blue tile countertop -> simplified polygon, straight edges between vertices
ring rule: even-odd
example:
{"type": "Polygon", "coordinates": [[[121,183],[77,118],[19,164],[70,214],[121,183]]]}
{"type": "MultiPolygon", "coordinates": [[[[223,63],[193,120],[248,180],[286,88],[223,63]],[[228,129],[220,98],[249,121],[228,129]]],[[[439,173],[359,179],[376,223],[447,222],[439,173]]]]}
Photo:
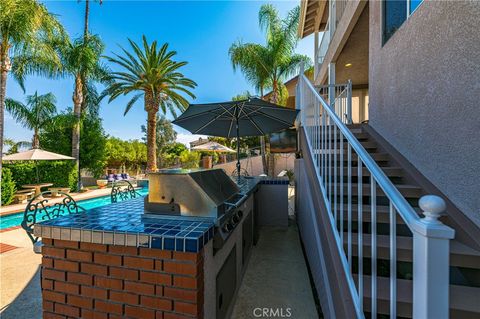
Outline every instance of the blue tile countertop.
{"type": "Polygon", "coordinates": [[[34,228],[35,235],[39,237],[75,241],[104,244],[134,246],[188,252],[198,252],[214,236],[214,225],[212,221],[198,218],[175,216],[161,216],[150,218],[143,216],[144,208],[144,197],[128,200],[78,213],[65,216],[39,223],[34,228]]]}
{"type": "MultiPolygon", "coordinates": [[[[144,217],[144,197],[138,198],[92,209],[85,212],[63,216],[36,224],[33,232],[37,237],[83,242],[103,244],[133,246],[187,252],[198,252],[214,237],[214,224],[213,220],[192,217],[168,216],[144,217]]],[[[245,194],[251,193],[259,184],[288,184],[288,180],[282,179],[248,178],[243,177],[238,181],[234,179],[239,185],[241,192],[245,194]]]]}

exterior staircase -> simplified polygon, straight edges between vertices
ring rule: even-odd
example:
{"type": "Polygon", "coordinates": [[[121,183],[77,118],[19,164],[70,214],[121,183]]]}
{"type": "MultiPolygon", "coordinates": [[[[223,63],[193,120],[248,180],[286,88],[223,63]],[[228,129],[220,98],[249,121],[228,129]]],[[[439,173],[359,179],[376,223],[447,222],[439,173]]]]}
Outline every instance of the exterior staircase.
{"type": "MultiPolygon", "coordinates": [[[[456,230],[456,238],[450,241],[450,318],[480,318],[480,251],[478,245],[480,237],[470,238],[448,212],[442,221],[456,230]]],[[[407,168],[403,168],[396,157],[388,153],[382,145],[386,141],[378,141],[369,133],[374,130],[366,124],[348,126],[352,132],[400,192],[420,215],[421,210],[418,206],[418,201],[421,196],[433,193],[422,188],[411,176],[420,174],[417,172],[410,172],[407,168]]],[[[397,214],[397,264],[398,292],[397,317],[411,318],[412,310],[412,250],[413,244],[412,235],[402,218],[397,214]]],[[[389,268],[388,264],[390,251],[389,235],[389,205],[381,205],[384,200],[382,190],[378,187],[376,208],[377,218],[377,223],[378,303],[378,315],[389,315],[389,268]]],[[[363,269],[369,270],[371,261],[370,249],[371,241],[371,217],[369,171],[364,167],[362,173],[364,192],[362,209],[363,245],[363,269]]],[[[358,196],[353,195],[352,216],[352,234],[354,265],[358,263],[357,255],[358,249],[358,196]]],[[[371,292],[368,284],[371,280],[365,270],[364,275],[365,288],[364,309],[368,313],[371,292]]],[[[358,194],[358,169],[352,169],[352,194],[358,194]]],[[[347,163],[344,161],[344,186],[346,195],[347,175],[347,163]]],[[[344,213],[344,231],[348,228],[348,217],[344,213]]],[[[345,252],[347,248],[347,232],[343,236],[345,252]]],[[[356,165],[356,157],[352,157],[352,165],[356,165]]],[[[358,269],[352,269],[357,274],[354,279],[358,280],[358,269]]],[[[336,168],[340,167],[339,161],[336,168]]],[[[344,198],[344,204],[348,199],[344,198]]],[[[340,213],[338,206],[336,211],[340,213]]]]}

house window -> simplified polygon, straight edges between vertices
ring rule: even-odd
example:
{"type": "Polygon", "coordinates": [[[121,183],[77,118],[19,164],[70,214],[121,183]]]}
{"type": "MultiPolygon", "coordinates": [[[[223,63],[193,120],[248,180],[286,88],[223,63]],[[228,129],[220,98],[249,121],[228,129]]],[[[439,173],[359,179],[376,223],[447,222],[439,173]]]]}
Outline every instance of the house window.
{"type": "Polygon", "coordinates": [[[390,38],[400,27],[407,19],[417,8],[424,0],[383,0],[383,44],[385,44],[390,38]]]}

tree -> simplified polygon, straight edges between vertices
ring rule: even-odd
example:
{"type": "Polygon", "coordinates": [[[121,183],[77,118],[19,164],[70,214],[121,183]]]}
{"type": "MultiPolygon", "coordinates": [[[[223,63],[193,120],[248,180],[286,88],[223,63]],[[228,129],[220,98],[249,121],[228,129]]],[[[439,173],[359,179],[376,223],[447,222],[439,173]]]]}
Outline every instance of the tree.
{"type": "Polygon", "coordinates": [[[31,142],[25,141],[19,141],[17,142],[12,139],[6,138],[3,140],[3,144],[4,148],[5,146],[9,147],[8,152],[7,150],[6,154],[11,154],[19,152],[19,149],[24,148],[29,148],[32,146],[31,142]]]}
{"type": "Polygon", "coordinates": [[[26,95],[26,105],[20,102],[12,99],[6,99],[6,110],[10,112],[15,120],[21,123],[22,127],[33,130],[32,148],[39,148],[39,130],[52,123],[52,119],[56,114],[56,98],[51,92],[40,96],[36,91],[33,95],[26,95]]]}
{"type": "Polygon", "coordinates": [[[51,76],[62,66],[53,44],[65,38],[65,33],[60,23],[55,16],[48,11],[45,5],[41,4],[34,0],[1,0],[0,19],[0,154],[3,154],[3,144],[4,114],[7,84],[7,77],[10,72],[14,78],[24,90],[25,75],[36,74],[51,76]]]}
{"type": "Polygon", "coordinates": [[[146,163],[147,155],[147,150],[146,145],[142,142],[138,140],[125,141],[114,137],[110,137],[107,141],[105,149],[106,149],[107,163],[108,167],[116,167],[124,171],[128,168],[136,169],[137,173],[146,163]]]}
{"type": "Polygon", "coordinates": [[[199,166],[200,158],[200,154],[201,153],[193,151],[185,150],[180,154],[179,159],[183,169],[198,168],[199,166]]]}
{"type": "MultiPolygon", "coordinates": [[[[104,45],[98,36],[93,35],[89,35],[86,39],[80,38],[73,41],[67,41],[59,46],[59,50],[63,67],[62,74],[74,77],[73,111],[75,119],[72,134],[71,154],[76,160],[78,170],[80,170],[80,135],[81,119],[83,111],[82,106],[86,105],[84,93],[89,84],[91,89],[94,90],[93,82],[107,83],[108,79],[108,68],[101,63],[101,56],[104,49],[104,45]]],[[[81,189],[81,180],[79,177],[79,183],[78,188],[81,189]]]]}
{"type": "MultiPolygon", "coordinates": [[[[81,130],[82,140],[80,146],[80,166],[92,172],[94,176],[101,176],[106,163],[106,154],[105,150],[106,140],[106,135],[103,129],[101,119],[93,114],[87,114],[83,119],[81,125],[81,130]]],[[[40,132],[40,143],[45,150],[67,155],[71,153],[71,148],[72,132],[75,121],[74,115],[71,113],[71,109],[58,115],[53,119],[52,124],[44,127],[40,132]]]]}
{"type": "MultiPolygon", "coordinates": [[[[261,99],[265,88],[272,88],[271,103],[278,103],[280,98],[281,84],[291,76],[297,73],[302,63],[310,64],[309,57],[295,53],[295,48],[297,44],[298,40],[297,30],[299,21],[299,7],[297,6],[288,13],[285,19],[280,19],[278,11],[272,4],[265,4],[261,6],[259,13],[259,26],[265,32],[266,40],[265,45],[253,43],[243,43],[239,41],[233,44],[229,49],[229,53],[234,70],[238,67],[247,79],[261,94],[261,99]]],[[[262,161],[264,166],[271,174],[273,170],[273,156],[269,156],[269,164],[267,165],[265,157],[266,151],[266,147],[263,138],[261,138],[262,152],[262,161]]]]}
{"type": "Polygon", "coordinates": [[[157,170],[157,147],[156,136],[157,114],[161,108],[163,114],[169,111],[176,117],[176,109],[183,110],[190,104],[182,94],[195,98],[190,89],[196,88],[196,83],[182,74],[179,70],[188,62],[177,62],[171,59],[176,55],[176,51],[168,51],[168,44],[164,44],[158,49],[156,40],[149,44],[147,38],[143,36],[143,46],[141,47],[129,38],[129,43],[133,52],[132,53],[121,47],[123,56],[117,54],[107,59],[112,63],[122,68],[122,71],[113,72],[111,76],[112,84],[105,90],[105,94],[110,96],[109,103],[121,95],[126,95],[133,92],[137,92],[127,104],[123,114],[127,114],[137,100],[143,96],[144,100],[144,107],[147,114],[147,171],[152,172],[157,170]]]}
{"type": "MultiPolygon", "coordinates": [[[[169,120],[163,115],[157,115],[156,137],[157,153],[157,159],[159,168],[164,166],[163,158],[162,154],[166,145],[175,141],[178,134],[174,131],[173,126],[169,120]]],[[[147,140],[147,128],[144,124],[141,127],[142,133],[146,134],[142,139],[146,144],[147,140]]]]}

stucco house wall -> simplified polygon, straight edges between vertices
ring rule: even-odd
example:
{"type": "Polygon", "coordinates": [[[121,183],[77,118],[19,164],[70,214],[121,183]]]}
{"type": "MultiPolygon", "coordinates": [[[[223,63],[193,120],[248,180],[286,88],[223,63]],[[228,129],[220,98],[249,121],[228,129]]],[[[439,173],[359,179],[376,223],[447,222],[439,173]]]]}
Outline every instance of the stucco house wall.
{"type": "Polygon", "coordinates": [[[369,60],[369,113],[370,125],[376,130],[398,150],[445,194],[466,214],[479,226],[480,223],[480,1],[425,1],[382,47],[382,5],[380,1],[370,1],[369,60]]]}

